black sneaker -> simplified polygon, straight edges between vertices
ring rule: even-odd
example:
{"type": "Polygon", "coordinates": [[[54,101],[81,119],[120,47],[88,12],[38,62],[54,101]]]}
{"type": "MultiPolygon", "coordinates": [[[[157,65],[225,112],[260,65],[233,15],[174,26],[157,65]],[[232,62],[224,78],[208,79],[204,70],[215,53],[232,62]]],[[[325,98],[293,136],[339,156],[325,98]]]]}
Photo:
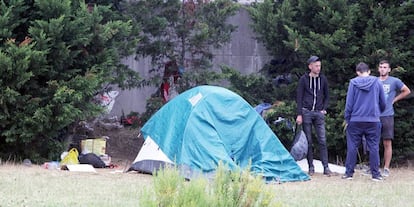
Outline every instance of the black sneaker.
{"type": "Polygon", "coordinates": [[[326,168],[325,167],[324,172],[323,174],[329,177],[329,176],[333,175],[332,171],[328,168],[326,168]]]}
{"type": "Polygon", "coordinates": [[[383,177],[382,176],[378,176],[376,177],[372,177],[372,181],[379,182],[383,181],[383,177]]]}
{"type": "Polygon", "coordinates": [[[351,180],[353,179],[353,176],[347,175],[346,174],[341,177],[342,179],[351,180]]]}
{"type": "Polygon", "coordinates": [[[311,176],[313,176],[315,172],[314,168],[310,167],[312,168],[309,168],[308,174],[311,176]]]}

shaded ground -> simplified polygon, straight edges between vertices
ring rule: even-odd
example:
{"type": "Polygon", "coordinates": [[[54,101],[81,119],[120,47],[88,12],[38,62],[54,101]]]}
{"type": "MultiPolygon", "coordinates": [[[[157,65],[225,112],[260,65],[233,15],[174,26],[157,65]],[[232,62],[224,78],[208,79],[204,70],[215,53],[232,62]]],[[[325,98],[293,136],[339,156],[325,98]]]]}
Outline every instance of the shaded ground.
{"type": "Polygon", "coordinates": [[[106,136],[110,138],[107,141],[106,152],[112,159],[112,163],[116,164],[121,165],[125,164],[127,162],[131,163],[136,157],[144,141],[142,137],[139,137],[140,132],[139,128],[134,128],[127,126],[119,129],[117,128],[112,129],[108,129],[99,126],[94,126],[94,133],[95,137],[106,136]]]}

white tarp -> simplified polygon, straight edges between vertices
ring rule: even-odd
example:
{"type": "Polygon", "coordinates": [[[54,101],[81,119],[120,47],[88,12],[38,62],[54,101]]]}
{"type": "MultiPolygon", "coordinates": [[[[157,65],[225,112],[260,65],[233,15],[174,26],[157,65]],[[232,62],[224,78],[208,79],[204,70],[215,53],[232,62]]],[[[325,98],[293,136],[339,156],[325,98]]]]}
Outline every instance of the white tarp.
{"type": "MultiPolygon", "coordinates": [[[[341,174],[345,174],[345,167],[329,163],[328,165],[331,171],[334,172],[341,174]]],[[[315,168],[315,172],[318,173],[323,173],[324,168],[320,160],[318,160],[314,159],[313,162],[315,168]]],[[[304,159],[297,161],[297,163],[301,168],[303,171],[308,172],[308,165],[306,157],[305,159],[304,159]]]]}

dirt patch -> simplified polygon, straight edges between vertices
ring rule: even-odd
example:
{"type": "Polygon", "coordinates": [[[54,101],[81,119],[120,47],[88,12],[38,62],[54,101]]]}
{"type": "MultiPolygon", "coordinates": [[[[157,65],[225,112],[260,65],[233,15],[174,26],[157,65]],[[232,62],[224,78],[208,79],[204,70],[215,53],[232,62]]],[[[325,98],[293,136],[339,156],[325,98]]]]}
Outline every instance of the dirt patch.
{"type": "Polygon", "coordinates": [[[140,135],[140,128],[135,128],[128,126],[124,126],[123,125],[121,129],[120,126],[111,128],[105,127],[98,125],[93,126],[94,132],[94,136],[97,137],[106,136],[110,138],[107,141],[106,149],[106,153],[112,158],[112,163],[117,164],[124,164],[127,162],[131,163],[136,157],[144,141],[144,140],[140,135]]]}

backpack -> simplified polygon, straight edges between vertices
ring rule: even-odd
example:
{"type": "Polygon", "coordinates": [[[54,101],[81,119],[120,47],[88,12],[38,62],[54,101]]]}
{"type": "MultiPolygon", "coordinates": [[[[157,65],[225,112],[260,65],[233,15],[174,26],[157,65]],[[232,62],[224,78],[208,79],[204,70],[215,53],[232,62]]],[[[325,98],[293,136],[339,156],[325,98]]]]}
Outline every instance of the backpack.
{"type": "Polygon", "coordinates": [[[89,164],[93,166],[95,168],[105,168],[106,166],[106,165],[100,158],[100,157],[93,153],[86,153],[88,154],[83,154],[79,155],[79,163],[82,164],[89,164]]]}

